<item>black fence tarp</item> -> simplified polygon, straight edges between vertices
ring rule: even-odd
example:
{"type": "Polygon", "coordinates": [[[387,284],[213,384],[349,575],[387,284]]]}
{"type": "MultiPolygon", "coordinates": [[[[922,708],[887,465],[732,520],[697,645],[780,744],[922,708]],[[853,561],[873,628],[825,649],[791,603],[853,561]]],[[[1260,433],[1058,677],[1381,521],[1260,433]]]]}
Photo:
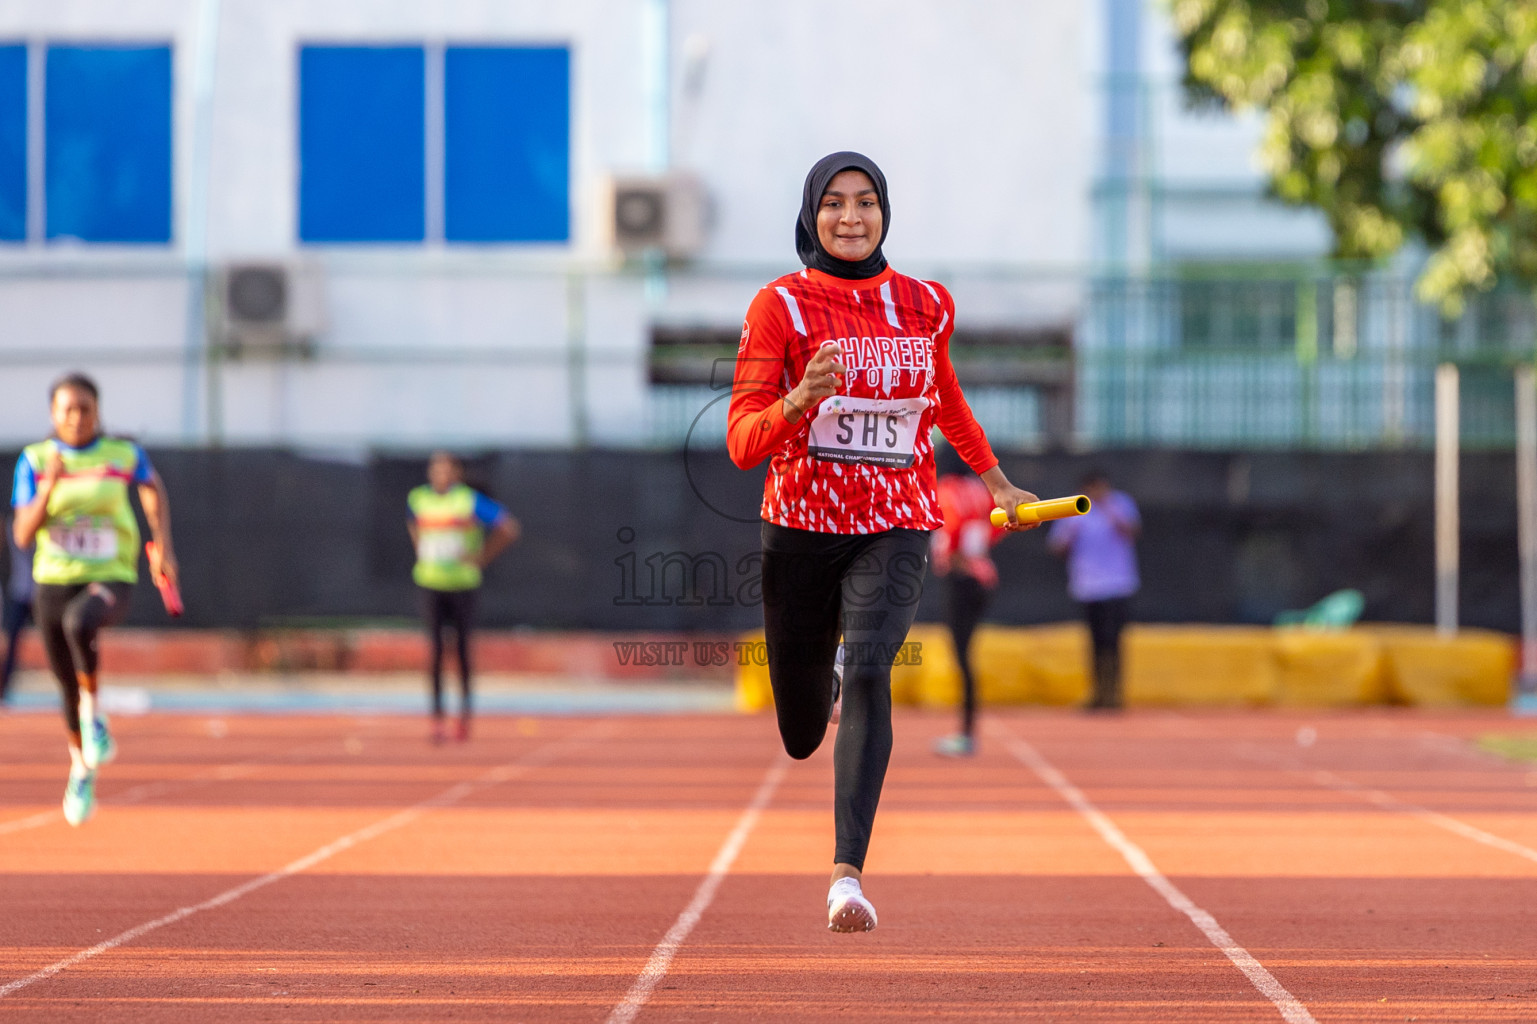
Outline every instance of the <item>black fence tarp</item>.
{"type": "MultiPolygon", "coordinates": [[[[1134,608],[1139,620],[1171,622],[1269,622],[1278,610],[1305,606],[1343,586],[1363,590],[1369,619],[1429,623],[1434,609],[1432,462],[1429,453],[1292,454],[1125,451],[1004,456],[1013,481],[1046,497],[1073,493],[1084,469],[1100,466],[1140,504],[1146,528],[1139,549],[1144,586],[1134,608]]],[[[513,451],[483,453],[469,460],[470,475],[523,521],[524,539],[488,572],[479,615],[486,626],[616,630],[749,628],[761,622],[756,586],[757,504],[765,469],[740,472],[718,451],[513,451]]],[[[424,455],[379,454],[353,459],[270,449],[150,450],[170,490],[190,626],[252,627],[404,619],[416,615],[404,497],[424,477],[424,455]]],[[[1480,452],[1462,458],[1462,623],[1514,631],[1519,625],[1514,466],[1510,453],[1480,452]]],[[[1002,579],[988,618],[1005,624],[1056,621],[1077,614],[1065,591],[1065,571],[1038,531],[1005,539],[995,551],[1002,579]]],[[[166,623],[152,590],[142,583],[129,621],[137,626],[166,623]]],[[[927,587],[920,617],[938,618],[940,587],[927,587]]]]}

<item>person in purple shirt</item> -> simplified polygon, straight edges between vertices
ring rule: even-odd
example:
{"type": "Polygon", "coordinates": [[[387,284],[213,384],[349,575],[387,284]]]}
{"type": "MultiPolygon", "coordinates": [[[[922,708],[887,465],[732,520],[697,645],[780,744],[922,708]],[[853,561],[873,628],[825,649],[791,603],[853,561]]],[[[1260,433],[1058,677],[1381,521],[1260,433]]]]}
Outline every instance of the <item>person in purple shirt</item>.
{"type": "Polygon", "coordinates": [[[32,565],[33,548],[18,547],[7,528],[10,568],[4,594],[2,615],[5,647],[3,662],[0,662],[0,705],[8,701],[10,687],[19,652],[19,643],[22,630],[32,619],[33,588],[32,565]]]}
{"type": "Polygon", "coordinates": [[[1130,600],[1140,587],[1135,548],[1141,529],[1140,515],[1134,501],[1124,493],[1112,489],[1107,475],[1097,470],[1087,473],[1080,481],[1081,490],[1092,500],[1092,510],[1085,515],[1057,521],[1047,538],[1051,551],[1067,559],[1070,596],[1081,604],[1091,637],[1093,657],[1093,693],[1088,710],[1113,710],[1122,707],[1120,635],[1129,618],[1130,600]]]}

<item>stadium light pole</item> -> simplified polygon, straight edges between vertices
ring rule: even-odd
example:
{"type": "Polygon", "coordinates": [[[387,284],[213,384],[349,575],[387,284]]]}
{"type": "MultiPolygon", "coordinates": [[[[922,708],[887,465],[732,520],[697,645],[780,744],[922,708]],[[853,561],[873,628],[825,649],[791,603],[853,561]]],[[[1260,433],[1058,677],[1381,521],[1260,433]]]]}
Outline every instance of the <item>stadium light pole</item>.
{"type": "Polygon", "coordinates": [[[1522,713],[1537,713],[1537,368],[1526,362],[1515,369],[1515,395],[1517,454],[1516,468],[1522,640],[1521,666],[1513,706],[1522,713]]]}
{"type": "Polygon", "coordinates": [[[647,0],[643,13],[642,45],[646,84],[645,94],[647,106],[647,170],[656,174],[664,173],[670,164],[670,106],[669,101],[670,79],[670,0],[647,0]]]}
{"type": "Polygon", "coordinates": [[[1441,363],[1435,371],[1435,498],[1436,628],[1438,635],[1444,638],[1454,635],[1458,627],[1459,517],[1458,497],[1459,413],[1459,371],[1453,363],[1441,363]]]}
{"type": "Polygon", "coordinates": [[[1139,197],[1141,176],[1146,173],[1141,83],[1142,8],[1145,0],[1104,0],[1100,12],[1104,20],[1105,100],[1103,115],[1104,147],[1097,204],[1100,259],[1114,274],[1126,274],[1131,268],[1144,269],[1147,253],[1134,228],[1135,202],[1139,197]]]}
{"type": "MultiPolygon", "coordinates": [[[[671,161],[670,142],[670,65],[671,35],[670,0],[646,0],[642,13],[642,51],[644,67],[647,135],[646,168],[651,175],[661,176],[669,170],[671,161]]],[[[660,251],[644,253],[645,289],[648,306],[654,311],[665,300],[667,284],[664,254],[660,251]]]]}
{"type": "Polygon", "coordinates": [[[220,15],[220,0],[199,0],[197,5],[196,38],[192,79],[192,107],[184,228],[184,245],[188,290],[183,391],[183,433],[189,440],[196,433],[200,363],[204,365],[206,441],[217,446],[222,437],[219,371],[207,330],[207,227],[209,202],[213,97],[220,15]]]}

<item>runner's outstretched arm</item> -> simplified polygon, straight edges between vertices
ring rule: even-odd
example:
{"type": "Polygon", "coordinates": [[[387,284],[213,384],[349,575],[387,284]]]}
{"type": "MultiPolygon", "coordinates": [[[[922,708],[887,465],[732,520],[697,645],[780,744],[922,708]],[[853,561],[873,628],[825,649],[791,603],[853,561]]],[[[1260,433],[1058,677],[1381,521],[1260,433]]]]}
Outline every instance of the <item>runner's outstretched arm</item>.
{"type": "MultiPolygon", "coordinates": [[[[1036,524],[1020,524],[1015,511],[1017,505],[1037,500],[1037,496],[1014,485],[1009,481],[966,400],[949,356],[949,340],[953,325],[953,314],[946,329],[936,340],[934,356],[937,387],[940,395],[940,409],[937,419],[941,432],[987,487],[995,503],[1006,511],[1009,521],[1005,529],[1012,531],[1032,529],[1036,524]]],[[[941,292],[947,312],[954,312],[947,292],[941,292]]]]}
{"type": "Polygon", "coordinates": [[[177,563],[172,542],[168,494],[158,472],[152,472],[150,482],[138,485],[138,494],[155,543],[154,553],[151,557],[151,572],[157,576],[163,575],[174,585],[179,582],[177,563]]]}

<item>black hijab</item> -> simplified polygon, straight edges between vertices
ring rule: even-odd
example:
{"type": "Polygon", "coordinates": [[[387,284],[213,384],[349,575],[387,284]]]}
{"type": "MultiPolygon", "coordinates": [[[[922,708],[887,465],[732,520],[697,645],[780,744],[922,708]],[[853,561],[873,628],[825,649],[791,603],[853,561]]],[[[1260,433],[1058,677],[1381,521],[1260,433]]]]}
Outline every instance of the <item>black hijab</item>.
{"type": "Polygon", "coordinates": [[[796,251],[804,265],[840,278],[855,280],[875,277],[887,267],[881,246],[889,230],[890,212],[886,179],[877,165],[867,157],[856,152],[842,151],[825,156],[812,167],[805,181],[802,206],[795,230],[796,251]],[[861,261],[847,261],[831,255],[821,244],[817,229],[817,218],[822,196],[836,174],[849,169],[857,169],[868,175],[875,186],[882,215],[881,236],[872,252],[861,261]]]}

